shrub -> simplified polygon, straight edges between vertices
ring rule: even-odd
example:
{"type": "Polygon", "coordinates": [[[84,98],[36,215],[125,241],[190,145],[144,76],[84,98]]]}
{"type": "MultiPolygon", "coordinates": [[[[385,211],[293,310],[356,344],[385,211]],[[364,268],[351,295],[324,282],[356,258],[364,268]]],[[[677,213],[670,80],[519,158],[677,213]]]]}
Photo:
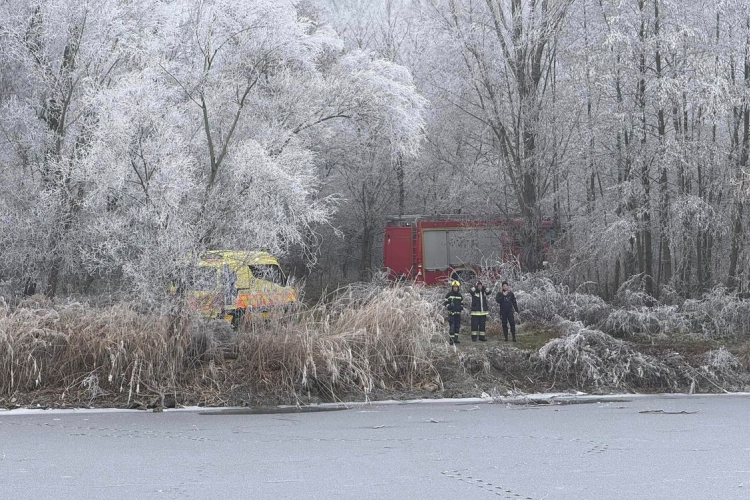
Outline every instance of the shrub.
{"type": "Polygon", "coordinates": [[[745,369],[741,360],[730,352],[723,346],[718,349],[709,351],[704,355],[700,370],[709,378],[719,383],[734,383],[745,369]]]}
{"type": "Polygon", "coordinates": [[[676,389],[685,382],[685,374],[652,356],[639,352],[626,342],[616,339],[599,330],[588,329],[579,322],[566,322],[560,324],[566,334],[562,337],[551,341],[539,350],[539,357],[545,368],[555,379],[567,381],[577,388],[612,388],[623,389],[657,387],[667,387],[676,389]]]}
{"type": "Polygon", "coordinates": [[[643,307],[624,309],[615,309],[611,311],[604,322],[600,325],[602,329],[614,335],[623,336],[631,336],[644,335],[651,336],[661,334],[685,334],[691,332],[691,324],[688,318],[680,312],[677,306],[661,306],[657,307],[643,307]]]}
{"type": "Polygon", "coordinates": [[[653,306],[657,301],[645,291],[645,282],[643,274],[633,275],[634,276],[622,283],[615,294],[614,300],[614,304],[620,307],[632,307],[653,306]]]}
{"type": "Polygon", "coordinates": [[[731,294],[723,287],[717,287],[699,300],[687,300],[682,307],[683,311],[690,320],[695,330],[703,333],[704,337],[717,338],[734,336],[750,332],[750,301],[739,298],[731,294]]]}
{"type": "Polygon", "coordinates": [[[522,312],[521,316],[524,321],[555,323],[559,318],[569,321],[579,321],[588,326],[620,337],[647,336],[699,335],[707,339],[717,339],[741,336],[750,330],[750,301],[731,294],[723,287],[716,288],[699,300],[682,300],[675,291],[663,286],[662,304],[643,291],[643,281],[641,276],[635,276],[622,285],[616,295],[614,307],[595,295],[569,291],[564,285],[556,285],[548,278],[538,275],[528,274],[523,276],[513,285],[522,312]]]}
{"type": "Polygon", "coordinates": [[[536,321],[555,322],[559,317],[571,321],[580,321],[588,325],[595,325],[606,318],[611,308],[603,299],[594,295],[574,292],[570,293],[564,285],[555,285],[550,279],[528,275],[515,284],[516,295],[519,303],[522,319],[526,321],[536,321]]]}

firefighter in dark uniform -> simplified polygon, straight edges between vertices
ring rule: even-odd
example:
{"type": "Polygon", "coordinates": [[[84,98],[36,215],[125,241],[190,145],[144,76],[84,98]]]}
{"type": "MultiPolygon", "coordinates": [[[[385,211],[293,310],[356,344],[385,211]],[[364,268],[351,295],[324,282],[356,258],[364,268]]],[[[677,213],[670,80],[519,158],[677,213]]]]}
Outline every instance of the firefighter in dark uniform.
{"type": "Polygon", "coordinates": [[[508,324],[510,324],[510,329],[512,336],[512,341],[516,343],[516,323],[514,314],[520,313],[514,293],[509,288],[508,281],[503,281],[501,291],[496,295],[496,300],[500,306],[503,333],[505,341],[508,341],[508,324]]]}
{"type": "Polygon", "coordinates": [[[461,319],[461,313],[463,309],[463,297],[460,291],[460,282],[455,280],[451,284],[451,290],[445,295],[444,304],[448,311],[449,333],[449,342],[451,345],[460,343],[459,338],[459,334],[461,319]]]}
{"type": "Polygon", "coordinates": [[[485,330],[486,320],[489,313],[489,304],[487,298],[491,291],[485,289],[482,282],[478,281],[475,286],[471,288],[471,296],[472,300],[471,307],[471,340],[476,342],[477,338],[481,341],[486,341],[486,332],[485,330]]]}

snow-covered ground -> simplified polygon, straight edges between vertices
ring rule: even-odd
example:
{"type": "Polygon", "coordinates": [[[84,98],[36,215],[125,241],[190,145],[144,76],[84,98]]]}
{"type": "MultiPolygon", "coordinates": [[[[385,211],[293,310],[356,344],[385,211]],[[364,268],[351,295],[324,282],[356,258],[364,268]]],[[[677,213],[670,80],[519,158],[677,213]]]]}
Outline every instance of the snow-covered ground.
{"type": "Polygon", "coordinates": [[[0,413],[0,482],[4,498],[106,499],[175,498],[426,499],[487,498],[538,499],[746,499],[750,493],[750,395],[724,396],[621,396],[587,404],[527,406],[483,403],[479,400],[447,401],[430,404],[397,404],[358,406],[343,411],[297,414],[227,414],[217,410],[149,412],[77,411],[16,411],[0,413]]]}

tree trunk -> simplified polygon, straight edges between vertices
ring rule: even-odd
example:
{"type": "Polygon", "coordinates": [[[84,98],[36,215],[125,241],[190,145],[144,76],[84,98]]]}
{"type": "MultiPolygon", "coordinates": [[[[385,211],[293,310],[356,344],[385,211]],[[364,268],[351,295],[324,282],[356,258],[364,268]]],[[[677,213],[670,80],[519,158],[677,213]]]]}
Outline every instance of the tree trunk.
{"type": "MultiPolygon", "coordinates": [[[[64,257],[57,248],[72,226],[76,203],[72,195],[68,193],[70,178],[70,169],[67,173],[63,170],[61,158],[63,150],[68,113],[73,95],[74,86],[73,73],[76,67],[76,56],[82,31],[78,26],[72,26],[63,53],[59,73],[55,76],[51,74],[53,89],[51,94],[47,98],[42,114],[45,124],[54,137],[46,152],[46,161],[42,169],[42,181],[44,188],[61,191],[60,208],[60,226],[52,237],[52,242],[48,250],[51,256],[51,263],[45,288],[45,296],[52,298],[57,294],[64,257]]],[[[36,60],[41,64],[46,60],[41,40],[34,38],[28,49],[33,52],[36,60]]],[[[33,38],[37,29],[42,30],[43,21],[38,6],[32,17],[32,23],[29,34],[33,38]]],[[[80,147],[82,138],[79,138],[75,146],[76,151],[80,147]]]]}
{"type": "MultiPolygon", "coordinates": [[[[711,272],[711,258],[713,239],[709,231],[699,230],[697,235],[696,250],[696,268],[697,289],[699,293],[706,292],[712,279],[711,272]]],[[[713,188],[705,177],[701,163],[699,163],[697,172],[698,178],[698,195],[701,200],[706,200],[710,206],[713,202],[713,188]]],[[[715,156],[717,148],[717,124],[714,122],[711,129],[711,154],[709,160],[709,171],[712,172],[715,164],[715,156]]],[[[715,27],[715,41],[717,48],[720,40],[720,35],[721,19],[720,14],[717,10],[715,18],[716,22],[715,27]]],[[[715,69],[714,73],[717,80],[720,76],[720,65],[719,54],[714,57],[715,69]]]]}
{"type": "Polygon", "coordinates": [[[646,34],[646,28],[644,8],[644,0],[639,0],[638,4],[641,17],[639,32],[639,39],[641,46],[639,57],[639,79],[637,84],[636,101],[640,118],[641,165],[640,178],[643,191],[640,208],[642,213],[640,234],[639,271],[643,274],[645,291],[648,295],[654,295],[653,274],[653,256],[650,199],[650,165],[644,156],[647,140],[648,125],[646,115],[646,56],[645,52],[646,34]]]}
{"type": "MultiPolygon", "coordinates": [[[[670,201],[669,194],[665,139],[666,139],[666,121],[663,107],[660,102],[657,114],[657,129],[659,141],[659,153],[658,157],[661,164],[661,173],[659,181],[660,194],[659,215],[659,258],[656,293],[658,297],[661,285],[670,281],[672,274],[672,262],[668,232],[668,214],[670,201]]],[[[662,61],[659,38],[660,34],[660,17],[659,8],[660,0],[654,0],[654,32],[656,39],[655,61],[658,87],[660,94],[662,89],[662,61]]]]}
{"type": "Polygon", "coordinates": [[[739,256],[742,252],[743,247],[744,233],[743,227],[744,213],[743,193],[744,189],[744,178],[748,162],[750,142],[750,107],[747,94],[750,89],[750,17],[746,22],[746,36],[745,55],[743,63],[744,77],[744,88],[741,112],[742,136],[737,173],[739,185],[734,191],[734,216],[732,226],[732,239],[727,284],[728,289],[736,290],[740,285],[739,256]]]}
{"type": "Polygon", "coordinates": [[[615,262],[614,277],[614,281],[612,291],[612,297],[608,297],[608,300],[611,300],[617,292],[619,288],[620,284],[621,274],[621,261],[620,257],[617,257],[615,262]]]}
{"type": "Polygon", "coordinates": [[[405,175],[403,163],[403,157],[401,153],[397,153],[396,160],[396,174],[398,186],[398,202],[399,206],[398,215],[403,217],[405,210],[405,175]]]}
{"type": "Polygon", "coordinates": [[[367,221],[363,227],[362,236],[362,241],[360,266],[360,275],[359,277],[361,281],[366,281],[370,279],[370,275],[372,258],[373,238],[371,224],[367,221]]]}

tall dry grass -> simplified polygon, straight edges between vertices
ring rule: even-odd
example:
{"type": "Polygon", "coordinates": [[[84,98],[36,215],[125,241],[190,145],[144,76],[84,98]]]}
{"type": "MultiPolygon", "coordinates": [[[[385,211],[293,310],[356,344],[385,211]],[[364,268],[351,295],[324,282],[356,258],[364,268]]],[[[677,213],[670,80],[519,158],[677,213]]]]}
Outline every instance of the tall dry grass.
{"type": "Polygon", "coordinates": [[[368,394],[377,389],[400,389],[417,387],[423,384],[441,383],[433,362],[438,350],[445,349],[444,342],[437,342],[441,337],[435,310],[412,287],[397,287],[374,290],[370,286],[344,290],[333,300],[301,313],[295,320],[268,325],[252,325],[237,336],[236,345],[239,364],[245,371],[245,378],[269,388],[296,392],[314,391],[335,399],[339,394],[352,393],[368,394]]]}
{"type": "Polygon", "coordinates": [[[40,297],[35,297],[22,303],[12,311],[5,304],[0,304],[0,394],[7,396],[34,391],[52,390],[74,398],[82,391],[92,398],[116,394],[123,395],[129,402],[135,395],[180,387],[186,374],[186,368],[208,355],[213,345],[202,341],[191,324],[191,318],[140,312],[131,304],[123,303],[111,307],[93,308],[77,303],[54,306],[40,297]]]}
{"type": "Polygon", "coordinates": [[[144,312],[127,303],[97,309],[78,303],[54,306],[41,299],[27,300],[14,309],[0,303],[0,399],[44,390],[70,400],[89,403],[98,399],[126,403],[145,396],[174,394],[181,403],[228,404],[233,388],[241,386],[254,393],[271,395],[279,400],[298,400],[312,394],[333,399],[354,393],[367,396],[377,389],[405,388],[440,383],[433,361],[436,351],[446,348],[443,342],[434,342],[441,336],[434,308],[409,286],[384,289],[343,290],[333,299],[287,318],[252,324],[236,333],[227,333],[223,321],[206,322],[187,313],[163,311],[144,312]],[[190,394],[198,401],[183,401],[190,394]]]}

